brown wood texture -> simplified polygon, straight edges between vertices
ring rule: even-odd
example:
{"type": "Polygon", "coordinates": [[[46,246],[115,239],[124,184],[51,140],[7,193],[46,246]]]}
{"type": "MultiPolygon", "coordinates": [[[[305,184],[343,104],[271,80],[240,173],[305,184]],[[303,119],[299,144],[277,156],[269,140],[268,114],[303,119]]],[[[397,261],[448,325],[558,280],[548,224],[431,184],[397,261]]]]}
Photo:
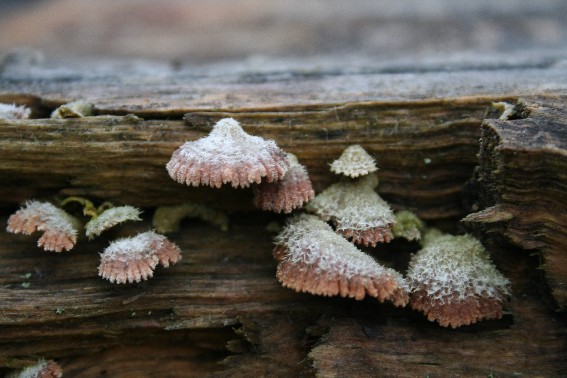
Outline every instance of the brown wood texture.
{"type": "Polygon", "coordinates": [[[567,305],[567,234],[565,228],[567,221],[567,197],[565,191],[567,187],[567,124],[566,97],[522,100],[516,106],[516,113],[508,120],[500,120],[490,119],[483,122],[481,139],[480,164],[476,171],[472,186],[477,188],[478,202],[473,206],[480,206],[481,211],[468,216],[467,220],[472,223],[483,224],[484,232],[495,232],[503,235],[513,243],[527,250],[535,250],[543,253],[543,266],[554,297],[560,309],[565,310],[567,305]]]}
{"type": "MultiPolygon", "coordinates": [[[[243,376],[480,376],[559,376],[567,374],[565,337],[567,333],[566,317],[549,306],[549,290],[540,274],[538,258],[527,253],[541,249],[545,258],[559,255],[561,227],[528,245],[490,249],[498,266],[511,281],[513,297],[503,319],[454,330],[440,328],[417,313],[367,299],[363,301],[315,297],[282,288],[275,278],[271,235],[264,229],[269,222],[285,218],[252,211],[249,190],[187,188],[172,181],[163,167],[178,144],[205,135],[216,120],[229,115],[239,119],[248,132],[274,139],[307,166],[318,192],[334,180],[327,166],[349,144],[360,143],[378,159],[380,183],[378,191],[396,207],[412,209],[429,221],[454,230],[471,205],[471,192],[498,194],[489,198],[506,199],[507,191],[514,195],[514,218],[532,204],[527,201],[536,189],[514,191],[522,177],[522,166],[546,161],[548,169],[534,171],[552,178],[543,201],[557,195],[558,200],[537,208],[536,216],[551,216],[558,226],[565,222],[549,208],[561,209],[564,192],[564,136],[543,133],[537,153],[504,143],[507,127],[521,126],[521,131],[561,120],[543,115],[563,110],[559,94],[567,92],[567,76],[561,64],[525,66],[521,58],[513,70],[458,65],[438,71],[396,73],[358,69],[333,71],[328,60],[309,71],[290,66],[290,71],[212,68],[199,74],[159,67],[136,72],[114,64],[99,64],[96,71],[60,66],[7,67],[0,78],[2,102],[28,103],[33,109],[34,120],[0,122],[0,204],[5,211],[2,223],[23,199],[82,194],[98,201],[108,200],[145,207],[145,223],[125,226],[94,241],[81,240],[73,251],[56,255],[37,249],[34,238],[0,232],[0,364],[4,369],[23,366],[39,357],[56,358],[69,376],[183,376],[192,375],[243,376]],[[183,249],[183,262],[168,269],[157,269],[154,279],[138,285],[113,285],[97,277],[98,255],[113,238],[148,229],[153,207],[188,200],[207,203],[231,213],[231,228],[225,233],[198,221],[187,222],[170,238],[183,249]],[[92,101],[99,116],[81,119],[53,120],[44,118],[56,105],[78,98],[92,101]],[[531,112],[527,118],[511,122],[484,120],[492,101],[516,102],[522,96],[531,112]],[[479,171],[491,173],[484,182],[466,185],[479,161],[477,154],[482,143],[479,171]],[[506,175],[492,168],[499,160],[502,154],[506,175]],[[145,118],[124,117],[130,113],[145,118]]],[[[416,246],[395,242],[368,251],[403,272],[416,246]]],[[[489,244],[502,235],[530,233],[531,224],[511,223],[513,228],[482,231],[489,244]]],[[[539,227],[540,217],[526,218],[539,227]]]]}

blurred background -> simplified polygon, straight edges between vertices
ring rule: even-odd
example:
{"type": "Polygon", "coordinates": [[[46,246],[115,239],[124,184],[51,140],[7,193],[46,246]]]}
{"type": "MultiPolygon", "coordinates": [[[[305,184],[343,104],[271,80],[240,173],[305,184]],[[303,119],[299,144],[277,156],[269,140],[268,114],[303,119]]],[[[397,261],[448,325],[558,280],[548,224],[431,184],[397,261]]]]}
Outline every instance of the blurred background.
{"type": "Polygon", "coordinates": [[[505,54],[512,51],[549,52],[567,50],[567,0],[476,0],[472,1],[418,0],[389,1],[301,0],[276,1],[256,0],[119,0],[0,0],[0,51],[4,54],[25,50],[41,52],[48,59],[66,57],[142,58],[179,63],[199,64],[256,57],[300,57],[335,56],[340,60],[354,54],[385,60],[407,57],[418,60],[427,56],[489,52],[505,54]]]}

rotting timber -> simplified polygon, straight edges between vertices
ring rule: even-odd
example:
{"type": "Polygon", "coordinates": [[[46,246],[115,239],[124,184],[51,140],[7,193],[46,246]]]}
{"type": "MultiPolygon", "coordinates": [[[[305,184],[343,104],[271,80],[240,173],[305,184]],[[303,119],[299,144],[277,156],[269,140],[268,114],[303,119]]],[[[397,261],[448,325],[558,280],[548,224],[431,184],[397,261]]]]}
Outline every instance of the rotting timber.
{"type": "MultiPolygon", "coordinates": [[[[6,368],[27,365],[39,356],[58,359],[66,374],[124,376],[163,371],[218,375],[394,375],[398,376],[451,375],[534,375],[557,376],[567,373],[566,316],[554,311],[565,306],[565,235],[566,185],[564,119],[567,88],[565,66],[551,65],[544,69],[518,68],[513,72],[453,68],[451,75],[439,72],[412,75],[372,72],[326,72],[323,68],[311,75],[263,75],[257,81],[253,72],[241,72],[220,78],[218,72],[194,77],[175,70],[158,77],[134,77],[110,67],[94,78],[72,66],[66,80],[48,66],[12,75],[8,69],[0,78],[0,101],[31,105],[34,119],[0,122],[0,204],[5,210],[3,220],[25,199],[75,195],[144,207],[147,223],[130,225],[94,242],[80,241],[72,252],[51,255],[36,248],[34,238],[0,233],[1,308],[0,365],[6,368]],[[512,282],[512,300],[504,318],[450,331],[426,320],[421,314],[367,299],[363,301],[315,297],[282,288],[275,278],[271,236],[265,225],[284,218],[253,210],[251,190],[189,188],[171,181],[164,167],[172,153],[182,142],[204,136],[215,121],[228,116],[236,118],[249,133],[272,139],[307,167],[317,193],[337,179],[329,171],[329,165],[349,144],[360,144],[378,161],[379,193],[397,209],[410,209],[432,224],[462,232],[461,218],[474,211],[465,223],[489,245],[497,266],[512,282]],[[149,228],[149,216],[156,206],[197,200],[230,213],[230,229],[225,233],[204,223],[188,222],[169,238],[180,246],[184,257],[178,266],[157,270],[154,279],[138,285],[112,285],[96,276],[99,256],[111,237],[149,228]],[[57,120],[43,118],[58,105],[78,98],[94,103],[98,117],[57,120]],[[490,106],[494,101],[520,102],[525,110],[515,119],[498,121],[490,106]]],[[[405,264],[397,258],[397,242],[370,251],[401,270],[405,264]]]]}

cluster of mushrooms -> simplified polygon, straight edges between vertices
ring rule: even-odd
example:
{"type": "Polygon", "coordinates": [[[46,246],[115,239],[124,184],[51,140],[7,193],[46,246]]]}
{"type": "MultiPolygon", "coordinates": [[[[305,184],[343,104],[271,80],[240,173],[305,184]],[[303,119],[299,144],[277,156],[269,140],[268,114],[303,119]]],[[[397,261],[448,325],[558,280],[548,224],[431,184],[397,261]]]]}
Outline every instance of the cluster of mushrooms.
{"type": "MultiPolygon", "coordinates": [[[[426,227],[415,215],[407,211],[393,212],[388,204],[376,192],[378,180],[375,160],[359,145],[349,146],[330,167],[341,179],[316,196],[306,168],[299,163],[297,157],[280,149],[275,142],[247,134],[235,119],[226,118],[219,121],[208,136],[185,143],[174,152],[165,168],[173,180],[189,186],[208,186],[218,188],[228,183],[235,188],[252,186],[255,206],[264,210],[288,214],[303,207],[306,212],[295,212],[275,239],[274,257],[278,262],[276,277],[285,287],[317,295],[349,297],[360,300],[368,296],[400,306],[409,305],[445,327],[458,327],[486,319],[496,319],[502,317],[502,309],[509,295],[509,281],[498,272],[480,242],[469,235],[453,236],[426,227]],[[374,247],[397,237],[420,241],[422,249],[412,256],[406,276],[382,265],[376,259],[357,247],[374,247]]],[[[78,229],[77,220],[62,209],[68,202],[77,201],[85,205],[84,213],[93,217],[85,226],[86,235],[90,238],[115,225],[128,220],[139,220],[140,210],[127,206],[95,208],[90,202],[72,197],[58,206],[45,202],[31,201],[9,218],[7,231],[29,235],[35,231],[44,231],[37,244],[45,249],[58,252],[71,249],[76,244],[78,229]]],[[[135,236],[114,241],[101,255],[99,275],[115,283],[138,282],[150,278],[157,263],[166,267],[181,259],[180,249],[163,236],[152,230],[135,236]]],[[[196,203],[158,209],[153,217],[157,232],[168,232],[177,229],[180,218],[188,214],[197,215],[226,230],[228,219],[221,213],[215,213],[196,203]]]]}
{"type": "Polygon", "coordinates": [[[509,281],[498,272],[480,242],[469,235],[455,236],[443,234],[434,229],[428,230],[415,215],[407,211],[401,211],[395,214],[375,190],[378,185],[375,160],[360,145],[348,146],[339,159],[331,163],[331,171],[342,176],[341,180],[315,196],[307,171],[292,154],[286,153],[276,146],[276,142],[247,134],[235,119],[227,118],[219,121],[208,136],[184,144],[174,152],[166,167],[170,176],[177,182],[193,186],[203,185],[214,187],[230,184],[235,188],[253,186],[254,202],[259,208],[280,213],[289,213],[304,206],[307,212],[293,215],[275,239],[274,257],[278,262],[276,277],[283,285],[292,289],[317,295],[350,297],[360,300],[367,296],[376,298],[381,302],[388,300],[397,306],[409,306],[425,313],[429,320],[454,328],[484,319],[496,319],[502,317],[502,308],[509,295],[509,281]],[[377,262],[374,258],[357,248],[356,244],[368,247],[391,241],[395,237],[421,241],[422,249],[413,256],[406,276],[377,262]]]}
{"type": "MultiPolygon", "coordinates": [[[[91,239],[98,236],[104,231],[126,221],[140,221],[140,210],[131,206],[114,206],[107,202],[97,208],[87,199],[76,197],[69,197],[60,203],[59,207],[49,202],[29,201],[20,209],[8,218],[7,232],[29,235],[37,231],[43,232],[37,244],[45,250],[56,252],[69,251],[76,245],[79,232],[83,228],[87,238],[91,239]],[[83,207],[83,214],[91,219],[83,226],[81,220],[65,211],[63,207],[72,202],[79,202],[83,207]]],[[[98,270],[101,277],[116,283],[139,282],[153,276],[153,272],[158,263],[166,267],[181,260],[181,250],[164,236],[152,231],[148,231],[137,234],[133,237],[123,238],[113,241],[101,254],[101,260],[98,270]]]]}

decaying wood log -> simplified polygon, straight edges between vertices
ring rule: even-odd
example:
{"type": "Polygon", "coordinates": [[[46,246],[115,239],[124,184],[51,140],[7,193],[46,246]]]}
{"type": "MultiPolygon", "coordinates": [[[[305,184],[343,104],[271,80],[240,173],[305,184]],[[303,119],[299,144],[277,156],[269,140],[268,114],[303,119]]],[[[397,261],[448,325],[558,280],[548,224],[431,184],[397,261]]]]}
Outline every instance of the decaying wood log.
{"type": "MultiPolygon", "coordinates": [[[[273,139],[308,167],[317,192],[336,179],[327,168],[347,145],[360,142],[378,161],[380,182],[378,191],[397,208],[409,208],[430,222],[447,222],[452,230],[471,205],[462,191],[479,163],[474,188],[481,195],[476,206],[505,206],[506,211],[495,214],[498,231],[526,250],[541,249],[548,265],[561,257],[560,245],[565,245],[564,225],[564,135],[561,129],[562,99],[552,96],[567,92],[567,76],[561,63],[528,68],[519,60],[515,71],[457,66],[438,71],[400,73],[326,70],[278,72],[236,70],[195,74],[175,70],[133,72],[115,65],[99,65],[96,73],[52,66],[7,69],[0,77],[0,101],[30,105],[34,119],[0,122],[0,205],[6,211],[1,221],[24,199],[76,195],[145,207],[144,223],[125,225],[92,242],[81,238],[73,251],[56,255],[38,250],[33,238],[0,232],[0,366],[6,369],[24,366],[39,357],[58,359],[68,376],[137,376],[144,374],[243,376],[318,374],[324,376],[526,375],[557,376],[567,374],[566,319],[546,306],[546,288],[539,279],[537,258],[518,248],[491,250],[497,266],[512,282],[512,299],[503,319],[450,331],[428,321],[420,314],[369,299],[362,301],[317,297],[286,290],[276,281],[271,236],[266,230],[267,223],[284,218],[251,211],[251,193],[246,190],[188,188],[172,182],[163,166],[179,143],[205,135],[216,120],[229,116],[237,118],[248,132],[273,139]],[[227,233],[195,220],[183,223],[181,230],[169,236],[184,251],[181,264],[157,271],[151,281],[132,285],[113,285],[97,277],[98,254],[115,238],[150,228],[149,217],[154,207],[189,200],[206,203],[230,212],[231,224],[227,233]],[[58,105],[80,97],[94,104],[98,117],[58,120],[43,118],[58,105]],[[482,122],[492,101],[514,102],[520,97],[531,114],[519,120],[482,122]],[[512,137],[524,129],[535,141],[512,137]],[[549,178],[544,188],[538,188],[538,178],[549,178]],[[482,131],[480,163],[477,156],[482,131]]],[[[367,251],[402,272],[407,268],[408,255],[418,247],[396,241],[367,251]]],[[[549,267],[547,275],[560,284],[562,266],[549,267]]],[[[482,234],[489,239],[497,234],[487,227],[482,234]]]]}
{"type": "Polygon", "coordinates": [[[480,206],[481,211],[471,214],[464,219],[468,222],[484,224],[484,232],[497,232],[504,235],[513,243],[525,249],[543,252],[543,267],[554,297],[560,309],[567,310],[567,232],[565,228],[567,221],[567,120],[566,97],[523,100],[517,103],[513,113],[508,120],[487,119],[483,122],[481,139],[480,162],[472,185],[477,188],[478,202],[472,206],[480,206]]]}

